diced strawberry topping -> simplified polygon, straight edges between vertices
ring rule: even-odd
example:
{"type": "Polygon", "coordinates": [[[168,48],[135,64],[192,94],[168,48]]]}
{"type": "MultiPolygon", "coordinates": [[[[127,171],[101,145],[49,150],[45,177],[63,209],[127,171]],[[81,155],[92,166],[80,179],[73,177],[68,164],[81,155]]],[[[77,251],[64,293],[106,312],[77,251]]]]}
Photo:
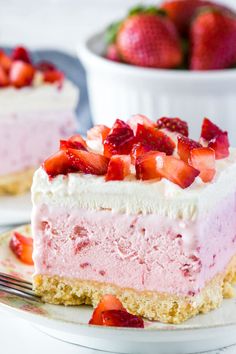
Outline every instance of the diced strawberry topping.
{"type": "Polygon", "coordinates": [[[0,66],[0,87],[5,87],[9,85],[9,79],[7,74],[4,69],[0,66]]]}
{"type": "Polygon", "coordinates": [[[191,163],[192,166],[196,169],[200,171],[200,175],[199,176],[202,180],[202,181],[206,183],[211,181],[214,177],[216,172],[215,167],[215,154],[214,150],[208,147],[201,147],[199,148],[195,148],[190,151],[191,163]]]}
{"type": "Polygon", "coordinates": [[[43,167],[46,172],[50,177],[54,177],[60,174],[64,174],[64,175],[71,172],[75,172],[75,168],[71,165],[69,157],[67,153],[67,150],[60,150],[50,157],[44,161],[43,166],[43,167]]]}
{"type": "Polygon", "coordinates": [[[82,136],[78,134],[71,137],[67,140],[60,140],[60,149],[67,149],[69,148],[81,150],[87,150],[87,146],[86,141],[81,137],[82,136]]]}
{"type": "Polygon", "coordinates": [[[171,118],[163,117],[157,120],[157,127],[160,129],[166,129],[172,132],[174,132],[182,134],[182,135],[187,137],[188,135],[188,127],[187,122],[184,121],[179,118],[171,118]]]}
{"type": "Polygon", "coordinates": [[[12,63],[12,59],[8,56],[6,54],[3,50],[0,50],[0,66],[7,74],[10,70],[10,68],[12,63]]]}
{"type": "Polygon", "coordinates": [[[135,328],[144,328],[144,322],[142,318],[131,314],[126,311],[118,310],[108,310],[103,312],[102,313],[102,321],[104,326],[126,327],[135,328]]]}
{"type": "Polygon", "coordinates": [[[137,130],[137,125],[139,124],[143,125],[148,128],[154,128],[156,127],[156,123],[152,121],[148,118],[146,116],[139,114],[135,114],[137,115],[134,115],[130,118],[128,119],[127,123],[132,129],[135,135],[137,130]]]}
{"type": "Polygon", "coordinates": [[[152,179],[161,180],[161,176],[159,172],[158,170],[157,172],[156,164],[157,158],[165,156],[165,153],[151,151],[143,155],[138,156],[135,163],[136,175],[137,179],[144,180],[148,180],[152,179]]]}
{"type": "Polygon", "coordinates": [[[106,177],[106,181],[117,180],[124,180],[124,178],[130,174],[131,161],[131,157],[128,155],[113,155],[110,160],[109,163],[107,172],[106,177]]]}
{"type": "Polygon", "coordinates": [[[62,83],[64,79],[64,75],[61,71],[57,70],[48,70],[50,71],[45,71],[43,74],[43,78],[45,82],[52,83],[62,83]]]}
{"type": "Polygon", "coordinates": [[[215,137],[210,140],[208,146],[209,147],[215,150],[215,158],[217,159],[221,159],[225,158],[229,156],[229,146],[228,133],[226,132],[222,132],[215,137]]]}
{"type": "Polygon", "coordinates": [[[118,310],[125,311],[125,310],[122,304],[119,299],[116,296],[108,294],[106,295],[103,296],[103,297],[96,308],[95,308],[93,312],[92,317],[89,322],[89,324],[98,325],[103,325],[102,313],[109,310],[118,310]]]}
{"type": "Polygon", "coordinates": [[[20,88],[25,86],[29,86],[32,82],[34,75],[35,71],[32,65],[22,61],[14,61],[11,67],[9,76],[11,84],[13,84],[16,88],[20,88]]]}
{"type": "Polygon", "coordinates": [[[135,162],[138,156],[144,155],[145,154],[150,151],[151,151],[151,148],[147,147],[149,146],[143,145],[143,144],[139,142],[139,143],[134,144],[130,155],[131,155],[131,161],[134,165],[135,163],[135,162]]]}
{"type": "Polygon", "coordinates": [[[90,140],[98,140],[96,141],[104,142],[104,141],[109,133],[110,133],[110,128],[104,125],[96,125],[89,130],[88,129],[87,135],[87,139],[90,140]]]}
{"type": "Polygon", "coordinates": [[[29,237],[26,237],[21,234],[19,234],[21,233],[14,231],[11,237],[10,244],[9,244],[11,249],[18,259],[24,263],[29,265],[33,265],[32,253],[33,251],[33,239],[29,237]]]}
{"type": "Polygon", "coordinates": [[[201,134],[201,138],[206,139],[204,140],[209,141],[214,138],[221,133],[223,133],[223,132],[218,126],[211,122],[208,118],[204,118],[202,125],[201,134]]]}
{"type": "Polygon", "coordinates": [[[104,155],[108,157],[112,156],[113,155],[128,155],[131,151],[133,145],[135,141],[135,139],[133,131],[128,124],[127,124],[123,121],[119,119],[117,119],[114,124],[110,132],[104,141],[104,155]]]}
{"type": "Polygon", "coordinates": [[[56,70],[56,66],[52,63],[47,61],[42,61],[38,62],[35,66],[36,69],[44,73],[45,72],[51,71],[55,71],[56,70]]]}
{"type": "Polygon", "coordinates": [[[155,151],[165,152],[168,155],[172,155],[175,148],[175,144],[173,140],[163,132],[159,130],[157,129],[159,128],[152,128],[139,124],[137,126],[136,137],[136,141],[141,143],[149,148],[150,150],[155,151]]]}
{"type": "Polygon", "coordinates": [[[195,148],[199,148],[203,146],[199,143],[195,141],[184,136],[178,136],[177,139],[178,139],[177,148],[178,153],[180,157],[184,162],[188,163],[190,158],[190,151],[195,148]]]}
{"type": "Polygon", "coordinates": [[[31,59],[29,53],[26,48],[22,47],[23,46],[19,46],[15,48],[12,53],[12,60],[15,61],[22,61],[26,63],[31,64],[31,59]]]}

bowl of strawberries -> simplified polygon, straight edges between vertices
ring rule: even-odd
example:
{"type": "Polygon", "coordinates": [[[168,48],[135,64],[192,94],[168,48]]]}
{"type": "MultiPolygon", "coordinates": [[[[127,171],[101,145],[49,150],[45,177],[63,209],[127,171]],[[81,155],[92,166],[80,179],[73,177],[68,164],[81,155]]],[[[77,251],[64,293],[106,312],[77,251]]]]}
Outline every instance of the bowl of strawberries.
{"type": "Polygon", "coordinates": [[[78,50],[78,54],[86,69],[90,103],[94,122],[98,124],[105,121],[107,125],[111,124],[110,117],[120,117],[124,120],[130,115],[140,111],[154,119],[161,116],[181,116],[191,124],[193,137],[198,135],[199,120],[204,116],[214,116],[218,124],[223,124],[230,133],[231,140],[236,140],[236,128],[234,108],[236,97],[236,13],[233,9],[212,1],[198,0],[165,0],[158,6],[138,6],[130,10],[126,17],[112,24],[105,30],[90,37],[78,50]]]}

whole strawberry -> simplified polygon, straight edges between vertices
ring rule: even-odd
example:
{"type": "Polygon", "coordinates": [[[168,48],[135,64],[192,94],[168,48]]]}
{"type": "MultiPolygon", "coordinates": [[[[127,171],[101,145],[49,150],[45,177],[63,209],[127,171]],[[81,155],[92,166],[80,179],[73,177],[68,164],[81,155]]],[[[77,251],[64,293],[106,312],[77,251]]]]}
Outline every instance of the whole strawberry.
{"type": "Polygon", "coordinates": [[[139,11],[134,11],[123,21],[118,30],[116,38],[116,43],[119,54],[123,61],[134,65],[155,68],[174,68],[180,66],[182,62],[182,52],[180,39],[174,24],[161,12],[156,9],[149,10],[141,8],[139,11]]]}
{"type": "Polygon", "coordinates": [[[190,64],[190,69],[195,70],[201,70],[222,69],[231,67],[235,63],[236,43],[236,18],[219,10],[210,9],[201,13],[193,21],[190,32],[191,51],[190,64]]]}

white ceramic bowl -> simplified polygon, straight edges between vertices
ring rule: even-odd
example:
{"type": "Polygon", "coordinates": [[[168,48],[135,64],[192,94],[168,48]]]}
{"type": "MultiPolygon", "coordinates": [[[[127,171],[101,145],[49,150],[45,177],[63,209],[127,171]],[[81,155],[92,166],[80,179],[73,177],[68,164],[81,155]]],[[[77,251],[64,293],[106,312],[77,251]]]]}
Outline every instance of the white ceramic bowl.
{"type": "Polygon", "coordinates": [[[184,70],[170,70],[143,68],[110,61],[102,57],[105,47],[103,32],[90,37],[78,50],[78,55],[86,69],[90,103],[95,125],[100,123],[111,125],[115,118],[125,119],[136,113],[143,113],[154,120],[160,116],[180,117],[189,122],[192,136],[198,137],[202,118],[206,115],[230,133],[231,145],[236,145],[236,69],[201,72],[195,72],[184,70]]]}

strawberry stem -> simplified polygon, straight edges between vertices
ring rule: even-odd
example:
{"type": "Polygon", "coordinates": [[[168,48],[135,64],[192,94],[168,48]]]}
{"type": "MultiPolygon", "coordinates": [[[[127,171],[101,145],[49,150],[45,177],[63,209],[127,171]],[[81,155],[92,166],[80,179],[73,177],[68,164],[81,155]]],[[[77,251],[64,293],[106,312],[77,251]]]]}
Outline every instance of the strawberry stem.
{"type": "Polygon", "coordinates": [[[118,31],[122,22],[123,21],[119,21],[112,23],[107,29],[105,33],[105,40],[107,44],[112,44],[116,42],[116,39],[118,31]]]}

